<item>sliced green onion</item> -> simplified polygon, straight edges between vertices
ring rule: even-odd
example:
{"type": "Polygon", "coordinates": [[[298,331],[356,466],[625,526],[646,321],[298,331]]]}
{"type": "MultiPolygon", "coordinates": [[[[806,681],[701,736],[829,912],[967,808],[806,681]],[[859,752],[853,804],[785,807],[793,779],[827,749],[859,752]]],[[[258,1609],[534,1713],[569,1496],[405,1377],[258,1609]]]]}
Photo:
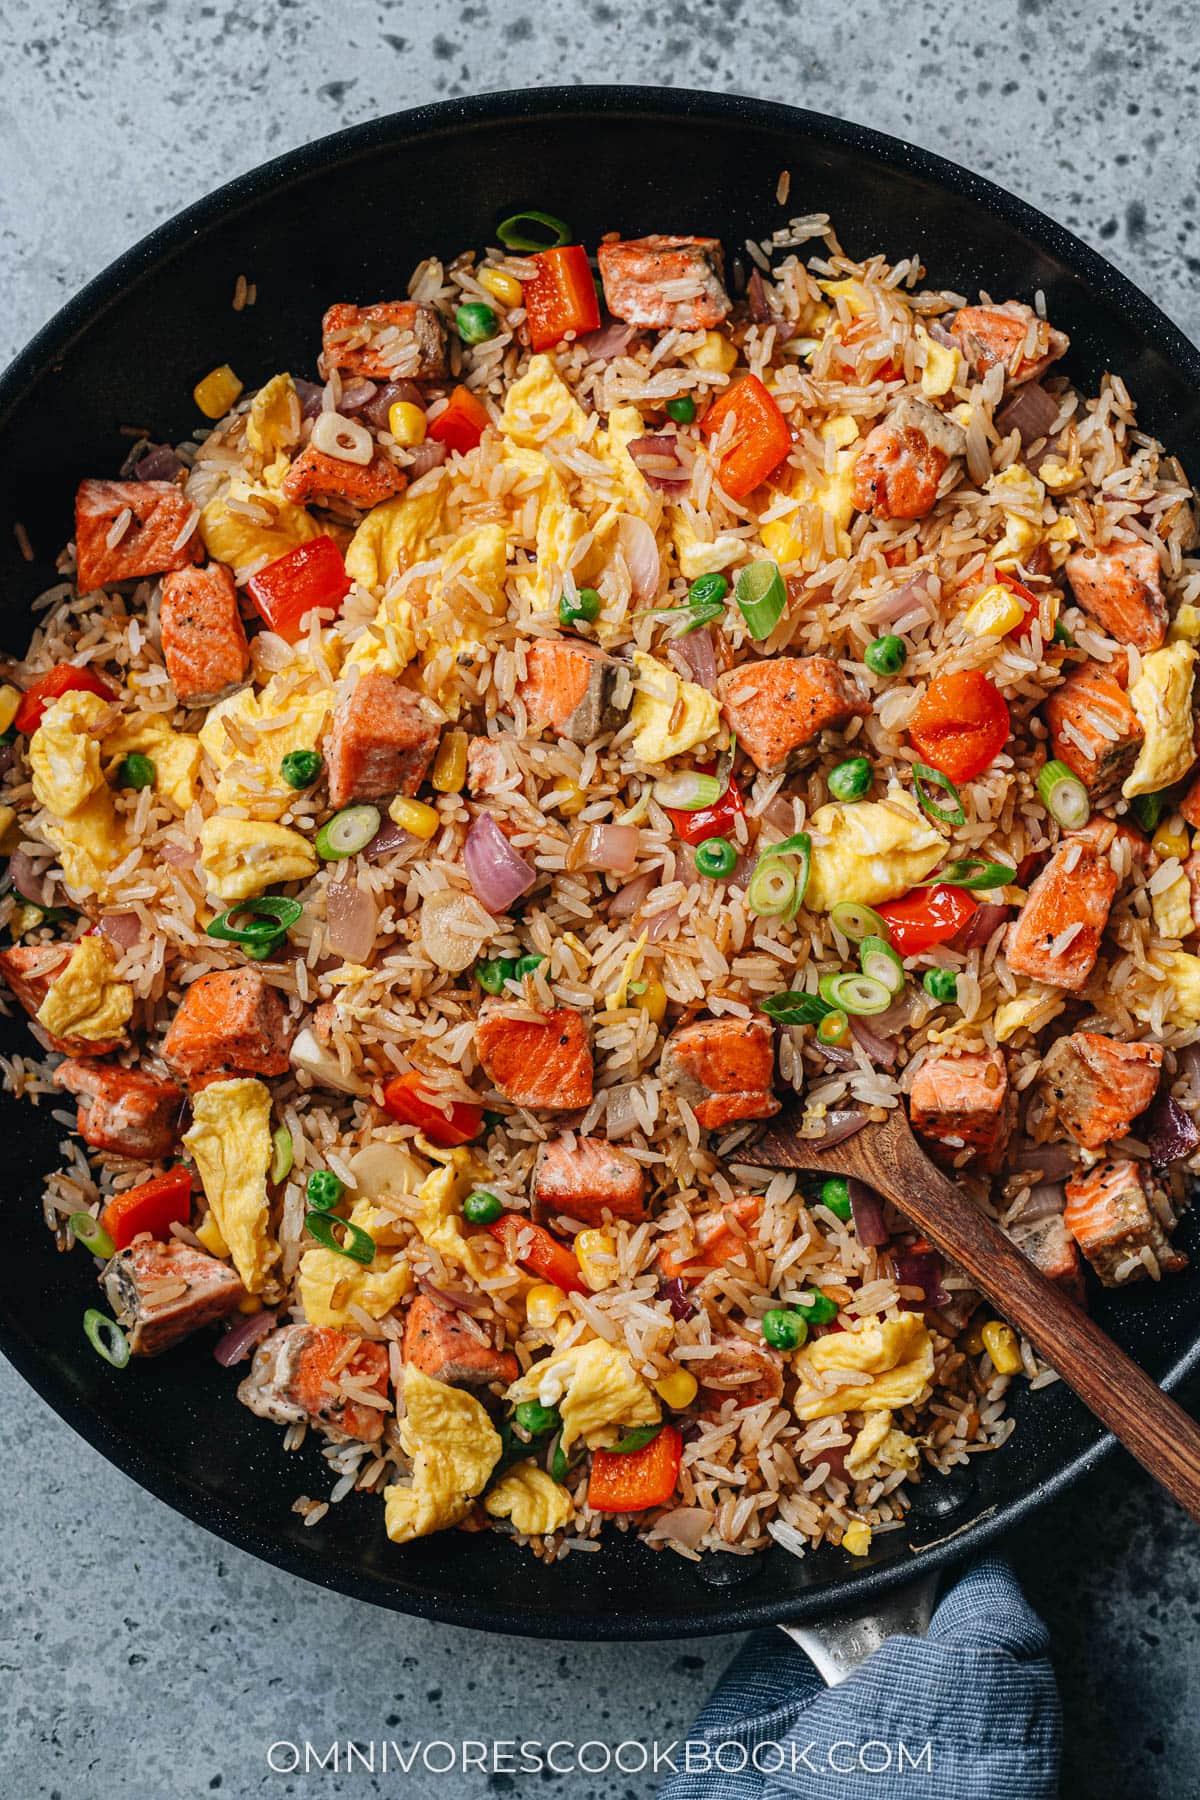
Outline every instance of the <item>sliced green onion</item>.
{"type": "Polygon", "coordinates": [[[1075,641],[1070,631],[1060,619],[1055,625],[1052,635],[1051,642],[1069,647],[1074,647],[1075,641]]]}
{"type": "Polygon", "coordinates": [[[554,1482],[560,1485],[564,1484],[569,1470],[568,1459],[560,1444],[555,1447],[551,1461],[550,1470],[551,1477],[554,1482]]]}
{"type": "Polygon", "coordinates": [[[303,910],[301,903],[287,896],[264,895],[242,900],[213,920],[206,928],[206,934],[216,939],[244,945],[252,945],[275,941],[300,918],[303,910]],[[240,927],[231,921],[247,915],[249,922],[240,927]]]}
{"type": "Polygon", "coordinates": [[[374,805],[358,804],[344,808],[322,826],[315,839],[316,852],[325,860],[342,860],[363,850],[380,829],[381,815],[374,805]]]}
{"type": "Polygon", "coordinates": [[[787,597],[786,586],[775,562],[765,559],[750,564],[739,575],[734,592],[734,597],[752,637],[759,642],[768,638],[783,614],[787,597]]]}
{"type": "Polygon", "coordinates": [[[1135,796],[1132,801],[1132,809],[1141,827],[1148,833],[1153,833],[1160,823],[1166,804],[1164,792],[1154,792],[1135,796]]]}
{"type": "Polygon", "coordinates": [[[922,985],[925,991],[931,998],[940,1003],[954,1002],[957,998],[957,976],[954,971],[942,968],[935,968],[927,971],[923,978],[922,985]]]}
{"type": "Polygon", "coordinates": [[[306,1230],[323,1246],[364,1266],[369,1266],[374,1260],[376,1248],[374,1241],[366,1231],[356,1224],[316,1211],[306,1213],[306,1230]],[[340,1242],[335,1234],[337,1229],[347,1233],[346,1242],[340,1242]]]}
{"type": "Polygon", "coordinates": [[[1065,829],[1077,829],[1085,824],[1090,816],[1091,804],[1087,789],[1082,781],[1061,760],[1053,759],[1046,762],[1037,778],[1038,793],[1049,814],[1065,829]]]}
{"type": "Polygon", "coordinates": [[[767,998],[760,1003],[760,1011],[780,1024],[791,1025],[819,1024],[831,1011],[829,1004],[818,995],[802,991],[787,991],[767,998]]]}
{"type": "Polygon", "coordinates": [[[817,1026],[817,1038],[821,1044],[830,1047],[843,1047],[851,1036],[848,1017],[843,1009],[833,1009],[826,1013],[817,1026]]]}
{"type": "Polygon", "coordinates": [[[653,796],[660,806],[670,810],[697,811],[712,806],[721,796],[722,791],[719,779],[693,770],[683,772],[657,780],[652,787],[653,796]]]}
{"type": "Polygon", "coordinates": [[[714,880],[723,879],[732,873],[737,864],[737,850],[725,837],[716,836],[704,840],[695,848],[694,861],[697,872],[705,878],[714,880]]]}
{"type": "Polygon", "coordinates": [[[330,1212],[341,1200],[345,1192],[345,1184],[333,1171],[326,1169],[314,1170],[309,1176],[306,1185],[306,1197],[309,1207],[324,1213],[330,1212]]]}
{"type": "Polygon", "coordinates": [[[852,943],[857,943],[869,937],[887,937],[887,924],[876,911],[865,904],[853,901],[842,901],[835,904],[830,913],[831,921],[837,930],[852,943]]]}
{"type": "Polygon", "coordinates": [[[858,973],[841,973],[830,978],[822,977],[820,984],[822,998],[827,999],[832,1006],[851,1016],[872,1016],[884,1012],[890,1006],[893,996],[888,987],[880,980],[858,973]]]}
{"type": "Polygon", "coordinates": [[[108,1261],[115,1253],[115,1247],[110,1236],[98,1218],[85,1211],[78,1211],[69,1216],[68,1223],[75,1240],[81,1244],[93,1255],[108,1261]]]}
{"type": "Polygon", "coordinates": [[[281,1126],[276,1128],[272,1134],[273,1152],[269,1175],[270,1182],[275,1185],[282,1183],[290,1173],[294,1162],[294,1147],[292,1135],[286,1127],[281,1126]]]}
{"type": "Polygon", "coordinates": [[[688,605],[694,608],[715,605],[723,606],[729,591],[729,579],[723,572],[713,571],[696,578],[690,585],[688,591],[688,605]]]}
{"type": "Polygon", "coordinates": [[[88,1308],[83,1315],[83,1329],[93,1348],[100,1357],[116,1369],[124,1368],[130,1359],[130,1345],[124,1331],[107,1315],[95,1308],[88,1308]]]}
{"type": "Polygon", "coordinates": [[[933,875],[914,885],[918,887],[948,884],[968,890],[982,891],[1004,887],[1016,881],[1017,870],[1011,866],[987,861],[981,858],[969,857],[953,861],[933,875]]]}
{"type": "Polygon", "coordinates": [[[953,825],[965,824],[965,814],[958,791],[953,781],[941,771],[921,762],[913,762],[912,769],[916,796],[923,811],[938,823],[953,825]],[[951,795],[954,803],[952,808],[944,808],[936,803],[925,791],[924,783],[931,783],[943,789],[951,795]]]}
{"type": "Polygon", "coordinates": [[[753,874],[747,890],[747,902],[752,913],[759,917],[779,917],[790,916],[794,913],[796,902],[796,878],[782,862],[760,861],[753,874]]]}
{"type": "Polygon", "coordinates": [[[860,949],[860,967],[863,975],[882,984],[894,996],[899,994],[904,987],[906,978],[902,959],[887,940],[874,935],[863,940],[860,949]]]}
{"type": "Polygon", "coordinates": [[[569,244],[571,236],[571,227],[560,218],[541,211],[529,210],[509,216],[497,226],[497,241],[512,251],[535,253],[569,244]],[[534,237],[525,228],[527,224],[542,226],[545,235],[534,237]]]}
{"type": "Polygon", "coordinates": [[[607,1454],[628,1454],[642,1449],[655,1439],[661,1433],[662,1427],[661,1423],[636,1427],[626,1432],[618,1442],[605,1448],[607,1454]]]}
{"type": "Polygon", "coordinates": [[[714,773],[721,786],[721,798],[723,798],[729,787],[737,752],[737,736],[735,731],[730,737],[728,745],[720,752],[714,773]]]}

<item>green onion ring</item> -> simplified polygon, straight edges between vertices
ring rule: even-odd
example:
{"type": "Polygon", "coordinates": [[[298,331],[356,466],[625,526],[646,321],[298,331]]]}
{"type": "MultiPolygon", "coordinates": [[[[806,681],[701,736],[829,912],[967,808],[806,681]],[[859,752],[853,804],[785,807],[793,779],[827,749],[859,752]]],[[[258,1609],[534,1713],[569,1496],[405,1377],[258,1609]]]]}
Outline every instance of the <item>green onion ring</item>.
{"type": "Polygon", "coordinates": [[[859,952],[861,972],[865,977],[880,982],[894,997],[903,990],[906,978],[902,959],[887,940],[873,936],[863,939],[859,952]]]}
{"type": "Polygon", "coordinates": [[[363,1228],[348,1221],[332,1218],[318,1211],[309,1211],[306,1215],[306,1230],[323,1246],[364,1266],[370,1266],[376,1254],[376,1247],[373,1239],[363,1228]],[[335,1234],[335,1226],[340,1226],[348,1235],[346,1244],[340,1243],[335,1234]]]}
{"type": "Polygon", "coordinates": [[[661,1424],[636,1427],[626,1432],[618,1442],[605,1448],[605,1453],[621,1455],[633,1453],[644,1448],[658,1436],[663,1428],[661,1424]]]}
{"type": "Polygon", "coordinates": [[[536,253],[563,246],[570,242],[571,227],[560,218],[538,210],[524,210],[508,217],[497,226],[497,239],[506,248],[517,252],[536,253]],[[552,234],[549,238],[535,239],[520,228],[527,221],[543,226],[552,234]]]}
{"type": "Polygon", "coordinates": [[[115,1246],[109,1234],[98,1218],[85,1211],[78,1211],[69,1216],[68,1223],[75,1240],[84,1246],[92,1255],[107,1261],[115,1254],[115,1246]]]}
{"type": "Polygon", "coordinates": [[[776,563],[768,558],[747,565],[740,573],[734,591],[734,597],[752,637],[758,642],[767,639],[781,618],[787,602],[787,589],[776,563]]]}
{"type": "Polygon", "coordinates": [[[278,1126],[272,1134],[273,1152],[269,1175],[270,1182],[274,1185],[278,1185],[284,1181],[292,1170],[294,1159],[294,1147],[291,1133],[285,1126],[278,1126]]]}
{"type": "Polygon", "coordinates": [[[83,1326],[84,1332],[96,1353],[115,1369],[123,1369],[129,1361],[131,1352],[128,1338],[119,1325],[106,1314],[95,1308],[88,1308],[83,1315],[83,1326]]]}
{"type": "Polygon", "coordinates": [[[957,787],[942,771],[922,762],[913,762],[912,770],[917,799],[923,811],[938,823],[957,826],[965,824],[965,814],[957,787]],[[926,781],[942,788],[952,796],[954,804],[953,809],[942,808],[925,793],[923,785],[926,781]]]}
{"type": "Polygon", "coordinates": [[[301,903],[289,897],[277,895],[263,895],[238,902],[213,920],[206,928],[206,935],[222,941],[251,946],[275,943],[301,916],[303,909],[301,903]],[[250,922],[244,926],[236,926],[231,922],[242,915],[250,915],[250,922]]]}
{"type": "Polygon", "coordinates": [[[975,857],[954,860],[932,876],[914,885],[918,887],[941,885],[954,885],[966,890],[981,891],[1004,887],[1016,881],[1017,870],[1013,867],[975,857]]]}
{"type": "Polygon", "coordinates": [[[656,781],[651,792],[658,805],[671,810],[696,811],[711,807],[722,796],[718,778],[695,771],[685,771],[656,781]]]}
{"type": "Polygon", "coordinates": [[[833,906],[830,915],[831,923],[850,943],[858,943],[869,937],[885,938],[888,926],[880,914],[870,907],[855,901],[840,901],[833,906]]]}
{"type": "Polygon", "coordinates": [[[768,860],[760,861],[747,888],[747,905],[757,917],[790,917],[795,908],[796,892],[795,876],[780,862],[773,864],[768,860]]]}
{"type": "Polygon", "coordinates": [[[820,983],[821,997],[828,1000],[832,1006],[851,1016],[873,1016],[885,1012],[892,1003],[893,996],[882,981],[857,973],[843,973],[831,977],[822,977],[820,983]]]}
{"type": "Polygon", "coordinates": [[[818,995],[802,991],[788,991],[771,996],[761,1002],[760,1009],[764,1014],[778,1023],[786,1025],[819,1024],[831,1011],[829,1004],[818,995]]]}

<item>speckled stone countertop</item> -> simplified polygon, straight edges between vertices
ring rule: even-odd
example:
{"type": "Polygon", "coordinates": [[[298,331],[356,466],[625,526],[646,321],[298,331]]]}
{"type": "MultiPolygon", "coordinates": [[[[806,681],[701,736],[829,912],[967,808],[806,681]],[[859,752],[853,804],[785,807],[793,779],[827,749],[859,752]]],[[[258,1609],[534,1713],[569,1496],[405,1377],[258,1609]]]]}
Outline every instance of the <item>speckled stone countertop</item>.
{"type": "MultiPolygon", "coordinates": [[[[239,7],[165,0],[8,0],[0,12],[0,248],[6,275],[0,356],[9,354],[92,274],[182,204],[284,148],[399,107],[485,89],[619,79],[750,92],[849,117],[922,144],[994,178],[1068,225],[1129,272],[1195,338],[1200,338],[1196,134],[1200,39],[1188,0],[1033,0],[951,13],[862,0],[851,10],[778,0],[627,6],[600,0],[445,0],[445,4],[247,0],[239,7]]],[[[537,1787],[585,1800],[640,1800],[654,1785],[646,1776],[460,1776],[424,1783],[362,1773],[286,1777],[268,1770],[265,1749],[275,1739],[554,1737],[668,1741],[680,1735],[735,1646],[733,1638],[611,1648],[496,1639],[389,1615],[283,1576],[179,1519],[85,1447],[3,1364],[0,1368],[0,1437],[7,1473],[3,1536],[7,1578],[0,1627],[0,1795],[29,1800],[153,1800],[192,1795],[443,1793],[458,1800],[537,1787]]],[[[1200,1587],[1196,1533],[1122,1455],[1008,1541],[1009,1554],[1052,1627],[1068,1735],[1065,1795],[1193,1800],[1199,1764],[1200,1587]]]]}

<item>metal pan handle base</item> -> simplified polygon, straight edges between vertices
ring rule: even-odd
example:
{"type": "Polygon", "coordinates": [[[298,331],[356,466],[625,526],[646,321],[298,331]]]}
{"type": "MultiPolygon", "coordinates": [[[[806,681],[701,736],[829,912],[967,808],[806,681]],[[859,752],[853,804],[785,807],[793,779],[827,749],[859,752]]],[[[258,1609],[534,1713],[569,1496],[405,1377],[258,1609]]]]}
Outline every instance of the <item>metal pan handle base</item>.
{"type": "Polygon", "coordinates": [[[926,1636],[931,1621],[939,1579],[933,1572],[898,1589],[868,1609],[838,1613],[813,1624],[780,1624],[780,1628],[805,1652],[829,1687],[842,1683],[889,1638],[896,1635],[926,1636]]]}

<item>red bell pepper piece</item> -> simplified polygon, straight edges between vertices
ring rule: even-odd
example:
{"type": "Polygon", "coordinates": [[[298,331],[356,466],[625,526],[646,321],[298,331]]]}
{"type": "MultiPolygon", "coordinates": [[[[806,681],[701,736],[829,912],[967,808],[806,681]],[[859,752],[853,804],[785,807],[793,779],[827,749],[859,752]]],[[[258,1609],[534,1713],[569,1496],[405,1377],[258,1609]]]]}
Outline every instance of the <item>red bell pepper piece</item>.
{"type": "Polygon", "coordinates": [[[301,634],[301,619],[315,608],[331,610],[336,614],[351,586],[340,551],[331,536],[323,535],[303,544],[266,566],[248,580],[247,587],[256,608],[266,625],[288,642],[295,642],[301,634]]]}
{"type": "Polygon", "coordinates": [[[599,328],[600,318],[596,288],[583,246],[569,245],[534,254],[531,259],[536,267],[536,274],[522,285],[531,345],[535,352],[549,349],[560,343],[570,330],[579,336],[599,328]]]}
{"type": "Polygon", "coordinates": [[[448,1112],[434,1099],[428,1097],[429,1089],[418,1071],[410,1071],[389,1081],[383,1089],[383,1108],[395,1121],[417,1126],[431,1142],[443,1147],[454,1147],[467,1143],[477,1136],[482,1125],[483,1109],[477,1105],[465,1102],[451,1102],[448,1112]]]}
{"type": "Polygon", "coordinates": [[[446,409],[428,424],[428,436],[446,445],[449,450],[464,454],[477,447],[484,433],[492,424],[484,403],[470,390],[461,383],[452,390],[446,409]]]}
{"type": "Polygon", "coordinates": [[[61,662],[34,681],[24,693],[13,719],[14,728],[19,733],[30,736],[39,728],[50,705],[65,694],[73,691],[88,692],[108,700],[117,699],[115,688],[89,668],[61,662]]]}
{"type": "Polygon", "coordinates": [[[101,1211],[100,1222],[111,1238],[116,1250],[123,1250],[140,1234],[148,1232],[156,1241],[167,1241],[171,1223],[186,1224],[190,1215],[191,1173],[187,1167],[179,1165],[130,1190],[113,1196],[101,1211]]]}
{"type": "Polygon", "coordinates": [[[988,768],[1007,742],[1011,727],[1008,706],[991,680],[977,669],[937,676],[927,687],[915,710],[909,728],[910,739],[922,759],[957,783],[972,779],[988,768]]]}
{"type": "Polygon", "coordinates": [[[587,1497],[589,1508],[603,1513],[627,1513],[644,1511],[668,1502],[677,1488],[682,1452],[682,1437],[678,1428],[668,1423],[644,1448],[626,1453],[598,1450],[593,1453],[587,1497]]]}
{"type": "Polygon", "coordinates": [[[714,439],[731,416],[734,421],[733,434],[720,453],[719,470],[720,484],[733,499],[742,499],[759,486],[788,455],[792,440],[787,421],[769,392],[755,375],[746,375],[729,387],[713,402],[701,423],[701,430],[707,439],[714,439]]]}
{"type": "Polygon", "coordinates": [[[488,1230],[502,1246],[509,1261],[519,1265],[565,1292],[586,1293],[588,1289],[574,1253],[542,1227],[532,1222],[525,1215],[508,1213],[488,1226],[488,1230]]]}
{"type": "MultiPolygon", "coordinates": [[[[737,784],[731,779],[724,794],[713,805],[692,811],[665,808],[681,840],[688,844],[695,846],[713,837],[730,837],[735,821],[744,814],[743,801],[737,784]]],[[[712,774],[715,770],[715,764],[701,766],[699,773],[712,774]]]]}
{"type": "Polygon", "coordinates": [[[915,889],[899,899],[882,903],[874,909],[886,923],[892,948],[903,957],[914,956],[936,945],[950,941],[962,931],[978,909],[978,903],[970,892],[952,885],[941,884],[931,887],[915,889]]]}

